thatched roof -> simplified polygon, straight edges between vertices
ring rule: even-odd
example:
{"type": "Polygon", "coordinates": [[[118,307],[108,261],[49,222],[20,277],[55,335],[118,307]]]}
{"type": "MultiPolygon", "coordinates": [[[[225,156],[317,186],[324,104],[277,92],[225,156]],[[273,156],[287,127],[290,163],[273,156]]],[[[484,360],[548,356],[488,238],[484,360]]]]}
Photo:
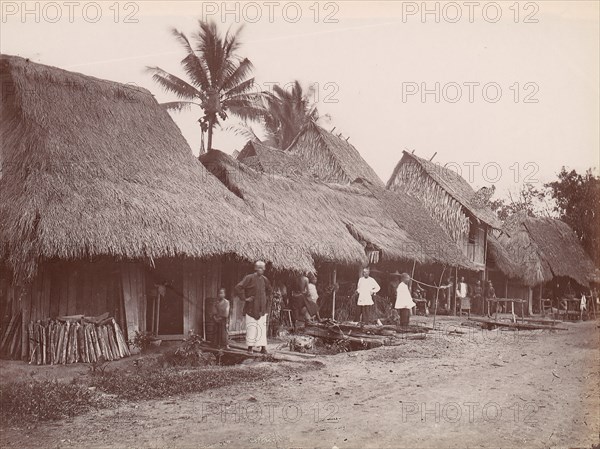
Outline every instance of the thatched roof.
{"type": "Polygon", "coordinates": [[[308,172],[308,168],[301,158],[294,154],[271,147],[255,140],[249,140],[237,155],[236,159],[258,171],[286,176],[293,175],[301,175],[308,172]]]}
{"type": "Polygon", "coordinates": [[[573,230],[565,223],[560,220],[551,218],[536,218],[528,217],[522,213],[518,213],[509,218],[506,222],[504,228],[506,232],[497,237],[493,237],[489,239],[490,254],[497,267],[509,277],[520,280],[524,285],[533,286],[549,281],[556,277],[569,277],[582,286],[587,286],[595,277],[595,267],[591,259],[586,253],[573,230]]]}
{"type": "Polygon", "coordinates": [[[418,204],[416,200],[387,192],[390,196],[398,197],[398,203],[386,204],[384,188],[375,188],[371,191],[363,187],[326,183],[299,176],[287,177],[258,172],[221,152],[211,151],[201,157],[202,163],[233,192],[244,199],[252,208],[262,214],[266,222],[270,222],[291,233],[295,238],[295,245],[290,251],[308,249],[316,260],[351,265],[377,261],[365,255],[381,254],[381,261],[417,261],[423,263],[444,263],[470,267],[449,237],[418,204]],[[439,239],[441,246],[455,246],[459,260],[451,259],[446,253],[440,254],[431,249],[435,239],[439,239]],[[394,207],[401,207],[404,211],[400,226],[391,212],[394,207]]]}
{"type": "Polygon", "coordinates": [[[172,256],[205,257],[230,253],[248,259],[265,258],[281,268],[310,269],[313,265],[308,253],[288,254],[285,234],[259,220],[246,204],[230,192],[198,162],[172,119],[147,90],[91,77],[29,62],[21,58],[2,55],[0,59],[1,109],[0,138],[2,142],[0,192],[0,252],[17,275],[32,276],[41,259],[60,258],[66,259],[107,255],[128,258],[154,258],[172,256]],[[273,235],[278,235],[278,242],[273,243],[273,235]]]}
{"type": "Polygon", "coordinates": [[[345,139],[330,132],[311,122],[296,136],[286,151],[299,156],[311,167],[311,172],[322,181],[344,184],[352,183],[362,179],[375,186],[385,186],[381,180],[374,171],[361,156],[354,146],[345,139]]]}
{"type": "Polygon", "coordinates": [[[496,229],[500,229],[502,224],[493,212],[487,205],[483,203],[474,190],[464,178],[454,171],[438,164],[419,157],[407,151],[403,151],[403,156],[396,166],[390,179],[388,180],[387,187],[393,189],[395,185],[404,185],[408,181],[405,179],[401,179],[401,171],[403,167],[408,164],[416,164],[421,170],[421,175],[429,177],[443,189],[448,195],[459,203],[470,214],[476,219],[496,229]]]}

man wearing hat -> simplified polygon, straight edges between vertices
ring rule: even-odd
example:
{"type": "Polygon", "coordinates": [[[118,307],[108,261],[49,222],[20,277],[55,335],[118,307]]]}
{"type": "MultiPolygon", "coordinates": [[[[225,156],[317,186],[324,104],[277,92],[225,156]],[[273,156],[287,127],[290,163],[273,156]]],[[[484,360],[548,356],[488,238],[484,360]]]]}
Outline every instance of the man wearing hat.
{"type": "Polygon", "coordinates": [[[243,312],[245,314],[246,334],[246,344],[248,348],[248,352],[252,353],[255,346],[261,347],[261,353],[267,353],[267,315],[269,310],[268,303],[272,293],[272,288],[268,279],[264,276],[265,264],[263,261],[257,261],[254,266],[255,272],[244,277],[241,282],[236,285],[235,290],[239,298],[245,301],[243,312]]]}
{"type": "Polygon", "coordinates": [[[412,299],[409,289],[408,284],[410,280],[410,276],[406,273],[402,273],[400,276],[400,283],[397,288],[396,297],[396,301],[394,307],[399,312],[400,318],[400,326],[408,326],[410,318],[410,313],[412,308],[416,305],[412,299]]]}

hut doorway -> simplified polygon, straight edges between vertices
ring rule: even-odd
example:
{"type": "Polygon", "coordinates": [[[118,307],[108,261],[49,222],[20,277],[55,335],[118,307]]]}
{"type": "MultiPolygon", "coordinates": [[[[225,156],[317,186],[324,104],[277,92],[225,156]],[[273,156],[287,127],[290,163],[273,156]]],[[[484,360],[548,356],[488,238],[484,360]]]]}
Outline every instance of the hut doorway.
{"type": "Polygon", "coordinates": [[[155,267],[147,269],[147,284],[149,287],[146,318],[147,318],[147,329],[151,330],[154,334],[162,337],[167,336],[182,336],[184,333],[184,303],[185,299],[183,293],[183,276],[181,268],[177,264],[172,261],[162,260],[155,261],[155,267]]]}

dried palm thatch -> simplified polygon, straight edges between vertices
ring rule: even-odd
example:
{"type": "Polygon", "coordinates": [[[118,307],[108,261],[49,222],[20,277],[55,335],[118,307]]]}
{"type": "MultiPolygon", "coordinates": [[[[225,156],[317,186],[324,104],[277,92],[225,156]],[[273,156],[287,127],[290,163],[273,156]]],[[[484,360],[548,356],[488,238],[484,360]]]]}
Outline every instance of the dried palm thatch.
{"type": "Polygon", "coordinates": [[[233,195],[194,158],[188,145],[175,124],[147,90],[91,77],[29,62],[21,58],[2,55],[0,59],[0,80],[2,88],[1,111],[2,175],[0,179],[0,253],[18,277],[32,277],[40,260],[52,258],[70,259],[106,255],[128,258],[153,258],[175,256],[204,257],[229,254],[249,259],[265,258],[278,267],[301,270],[313,267],[309,253],[287,254],[285,235],[280,233],[277,243],[272,243],[276,230],[261,222],[241,200],[233,195]]]}
{"type": "Polygon", "coordinates": [[[587,286],[595,277],[595,267],[591,259],[585,252],[573,230],[565,223],[560,220],[551,218],[532,218],[523,213],[517,213],[507,220],[504,228],[506,232],[489,240],[490,253],[498,268],[509,277],[520,280],[523,284],[531,287],[551,280],[555,277],[569,277],[582,286],[587,286]]]}
{"type": "MultiPolygon", "coordinates": [[[[405,198],[408,203],[402,203],[407,209],[401,227],[388,212],[387,199],[373,192],[384,192],[383,188],[373,188],[372,192],[363,187],[328,183],[312,180],[305,176],[286,177],[258,172],[223,153],[213,151],[201,157],[202,163],[232,191],[245,200],[251,207],[264,215],[265,220],[277,225],[293,234],[296,240],[295,250],[309,250],[317,262],[335,262],[339,264],[351,265],[382,261],[417,261],[421,263],[455,263],[448,258],[441,261],[440,255],[423,250],[423,246],[430,243],[433,238],[445,239],[444,244],[455,246],[450,239],[439,227],[428,236],[424,230],[438,226],[424,210],[413,214],[412,208],[419,209],[415,199],[405,198]]],[[[391,191],[388,196],[399,196],[391,191]]]]}
{"type": "Polygon", "coordinates": [[[499,229],[501,224],[493,212],[479,201],[476,193],[473,189],[458,173],[404,151],[402,156],[387,184],[387,188],[391,190],[402,188],[414,195],[422,201],[432,215],[441,222],[455,241],[459,241],[469,230],[469,223],[470,217],[493,228],[499,229]]]}
{"type": "Polygon", "coordinates": [[[249,140],[237,156],[238,160],[258,171],[284,176],[302,175],[306,172],[307,168],[301,159],[296,155],[266,145],[256,140],[249,140]]]}
{"type": "Polygon", "coordinates": [[[312,122],[305,126],[301,132],[296,136],[286,151],[300,157],[306,165],[310,166],[311,172],[320,180],[326,182],[333,182],[343,184],[352,183],[358,180],[365,180],[375,186],[384,186],[383,182],[361,156],[354,146],[344,139],[329,132],[312,122]]]}

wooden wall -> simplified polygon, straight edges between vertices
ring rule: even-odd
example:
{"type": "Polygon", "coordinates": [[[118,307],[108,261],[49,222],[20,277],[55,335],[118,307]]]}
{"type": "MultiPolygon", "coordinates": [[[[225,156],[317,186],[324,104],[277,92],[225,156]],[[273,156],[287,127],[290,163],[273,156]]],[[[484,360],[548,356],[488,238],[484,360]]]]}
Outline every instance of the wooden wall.
{"type": "MultiPolygon", "coordinates": [[[[183,302],[183,337],[187,337],[191,331],[203,336],[205,323],[210,324],[210,301],[216,297],[221,286],[226,287],[228,298],[232,302],[231,333],[244,332],[244,318],[242,314],[243,303],[233,299],[233,288],[252,268],[251,264],[233,260],[224,261],[221,257],[207,260],[177,259],[162,259],[154,267],[138,261],[118,261],[107,258],[97,261],[66,261],[46,262],[41,265],[37,275],[29,284],[23,287],[12,285],[6,276],[0,278],[0,303],[3,323],[22,311],[22,324],[25,330],[29,322],[71,315],[96,316],[106,312],[115,318],[126,334],[126,338],[131,340],[136,331],[147,331],[147,297],[161,271],[178,272],[182,275],[181,295],[183,302]]],[[[28,343],[25,331],[22,341],[22,357],[28,356],[28,343]]]]}
{"type": "Polygon", "coordinates": [[[96,316],[106,312],[115,318],[124,329],[125,321],[125,311],[123,307],[123,300],[119,265],[107,260],[95,262],[47,262],[41,265],[37,275],[27,286],[18,286],[9,284],[3,288],[3,302],[10,301],[13,315],[22,310],[22,357],[28,357],[28,342],[26,329],[29,322],[70,315],[79,315],[96,316]]]}

